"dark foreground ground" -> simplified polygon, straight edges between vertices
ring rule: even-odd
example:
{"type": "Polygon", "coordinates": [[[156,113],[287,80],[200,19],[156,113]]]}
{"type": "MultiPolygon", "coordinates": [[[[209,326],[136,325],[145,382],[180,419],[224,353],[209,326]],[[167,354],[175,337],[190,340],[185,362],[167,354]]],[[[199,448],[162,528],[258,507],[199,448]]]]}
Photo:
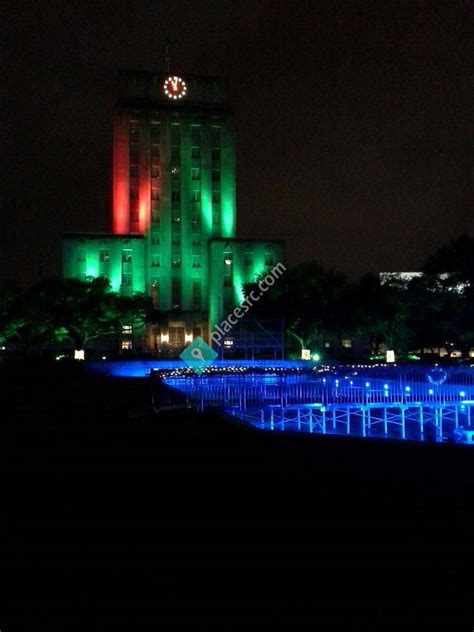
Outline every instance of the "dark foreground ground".
{"type": "Polygon", "coordinates": [[[2,371],[0,440],[2,479],[0,548],[3,584],[0,613],[0,630],[160,630],[170,624],[192,629],[226,630],[249,625],[326,630],[336,626],[351,630],[406,629],[473,629],[471,556],[473,547],[474,450],[469,448],[322,437],[268,435],[232,424],[213,415],[188,414],[133,416],[148,400],[147,384],[139,380],[110,380],[52,368],[39,371],[2,371]]]}

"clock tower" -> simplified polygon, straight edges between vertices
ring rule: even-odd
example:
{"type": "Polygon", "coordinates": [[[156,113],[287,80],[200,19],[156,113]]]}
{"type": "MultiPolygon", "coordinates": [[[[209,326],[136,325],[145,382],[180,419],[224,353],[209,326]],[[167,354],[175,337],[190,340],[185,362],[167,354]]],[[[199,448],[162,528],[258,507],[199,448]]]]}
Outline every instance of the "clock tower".
{"type": "Polygon", "coordinates": [[[148,347],[178,350],[198,335],[208,339],[210,331],[226,311],[239,304],[242,299],[242,283],[252,279],[272,261],[281,261],[282,243],[236,240],[234,115],[229,103],[227,82],[221,78],[187,75],[169,72],[120,71],[118,95],[114,113],[113,158],[112,235],[66,235],[64,249],[64,271],[66,276],[107,276],[114,291],[124,294],[143,292],[150,296],[156,309],[169,315],[168,324],[147,329],[148,347]]]}

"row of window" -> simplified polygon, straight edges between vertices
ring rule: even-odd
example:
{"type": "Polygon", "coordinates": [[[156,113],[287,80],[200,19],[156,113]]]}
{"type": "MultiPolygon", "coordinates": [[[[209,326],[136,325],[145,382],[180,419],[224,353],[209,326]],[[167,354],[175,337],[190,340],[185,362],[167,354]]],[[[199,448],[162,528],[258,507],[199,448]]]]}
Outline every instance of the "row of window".
{"type": "MultiPolygon", "coordinates": [[[[162,259],[160,254],[151,254],[151,267],[161,267],[161,263],[162,259]]],[[[201,255],[192,255],[192,268],[201,268],[201,255]]],[[[181,257],[177,256],[172,259],[172,267],[181,267],[181,257]]]]}
{"type": "MultiPolygon", "coordinates": [[[[150,144],[160,144],[161,128],[159,121],[152,121],[150,125],[150,144]]],[[[131,120],[129,124],[129,140],[134,143],[138,143],[140,139],[140,123],[136,120],[131,120]]],[[[220,147],[221,141],[221,127],[213,124],[210,128],[210,138],[212,147],[220,147]]],[[[181,138],[181,125],[177,122],[173,122],[170,127],[171,141],[172,144],[180,144],[181,138]]],[[[191,135],[191,140],[192,144],[201,145],[201,126],[193,124],[190,129],[191,135]]]]}
{"type": "MultiPolygon", "coordinates": [[[[132,249],[122,249],[122,262],[127,263],[132,263],[132,249]]],[[[101,249],[99,252],[99,262],[109,262],[110,258],[110,251],[107,249],[101,249]]],[[[274,252],[267,252],[265,255],[264,266],[274,265],[275,261],[274,252]]],[[[192,254],[192,267],[201,267],[201,255],[192,254]]],[[[153,254],[151,261],[152,267],[161,266],[161,255],[153,254]]],[[[159,233],[152,233],[151,243],[155,245],[160,244],[159,233]]],[[[84,251],[79,251],[76,258],[77,262],[84,263],[86,259],[84,251]]],[[[173,235],[172,241],[172,245],[177,246],[181,246],[181,240],[179,235],[173,235]]],[[[253,265],[253,260],[250,256],[246,255],[244,259],[244,265],[248,266],[253,265]]],[[[191,244],[195,247],[201,247],[201,242],[195,239],[191,244]]],[[[224,261],[228,266],[233,261],[230,257],[224,257],[224,261]]],[[[176,265],[181,265],[181,261],[176,265]]]]}
{"type": "MultiPolygon", "coordinates": [[[[129,189],[129,194],[131,203],[130,208],[132,210],[138,209],[138,186],[132,184],[129,189]]],[[[191,199],[192,203],[201,203],[201,191],[196,189],[191,192],[191,199]]],[[[161,199],[159,187],[152,187],[150,196],[152,201],[158,201],[161,199]]],[[[181,192],[179,188],[171,191],[172,202],[181,202],[181,192]]],[[[213,191],[211,198],[213,204],[221,204],[221,193],[218,191],[213,191]]]]}

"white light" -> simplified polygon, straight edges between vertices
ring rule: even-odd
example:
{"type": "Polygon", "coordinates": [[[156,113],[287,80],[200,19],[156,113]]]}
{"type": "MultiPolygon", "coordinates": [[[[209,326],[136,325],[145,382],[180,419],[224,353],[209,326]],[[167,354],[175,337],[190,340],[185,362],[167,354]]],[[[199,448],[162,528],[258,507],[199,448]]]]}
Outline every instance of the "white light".
{"type": "Polygon", "coordinates": [[[460,395],[463,399],[464,398],[466,394],[464,393],[466,392],[462,391],[461,390],[460,395]]]}
{"type": "Polygon", "coordinates": [[[185,334],[185,342],[192,342],[193,338],[193,335],[191,334],[185,334]]]}
{"type": "Polygon", "coordinates": [[[169,334],[161,334],[161,342],[164,343],[168,343],[169,341],[169,334]]]}
{"type": "Polygon", "coordinates": [[[74,359],[77,360],[83,360],[85,359],[85,355],[84,350],[75,350],[74,353],[74,359]]]}
{"type": "Polygon", "coordinates": [[[302,349],[301,354],[301,359],[304,360],[310,360],[310,349],[302,349]]]}
{"type": "Polygon", "coordinates": [[[386,355],[386,362],[389,363],[394,363],[395,361],[395,351],[393,350],[387,350],[386,355]]]}
{"type": "Polygon", "coordinates": [[[232,260],[230,259],[225,259],[224,262],[226,265],[230,265],[232,264],[232,260]]]}

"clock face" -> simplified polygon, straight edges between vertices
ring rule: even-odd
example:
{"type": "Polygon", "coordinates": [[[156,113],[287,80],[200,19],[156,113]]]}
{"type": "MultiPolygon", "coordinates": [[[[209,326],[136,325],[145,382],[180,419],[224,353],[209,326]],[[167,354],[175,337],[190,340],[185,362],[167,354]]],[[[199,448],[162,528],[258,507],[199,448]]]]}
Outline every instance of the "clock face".
{"type": "Polygon", "coordinates": [[[181,78],[177,76],[169,76],[165,81],[163,86],[164,92],[166,96],[171,99],[180,99],[185,96],[187,91],[187,87],[185,81],[181,78]]]}

